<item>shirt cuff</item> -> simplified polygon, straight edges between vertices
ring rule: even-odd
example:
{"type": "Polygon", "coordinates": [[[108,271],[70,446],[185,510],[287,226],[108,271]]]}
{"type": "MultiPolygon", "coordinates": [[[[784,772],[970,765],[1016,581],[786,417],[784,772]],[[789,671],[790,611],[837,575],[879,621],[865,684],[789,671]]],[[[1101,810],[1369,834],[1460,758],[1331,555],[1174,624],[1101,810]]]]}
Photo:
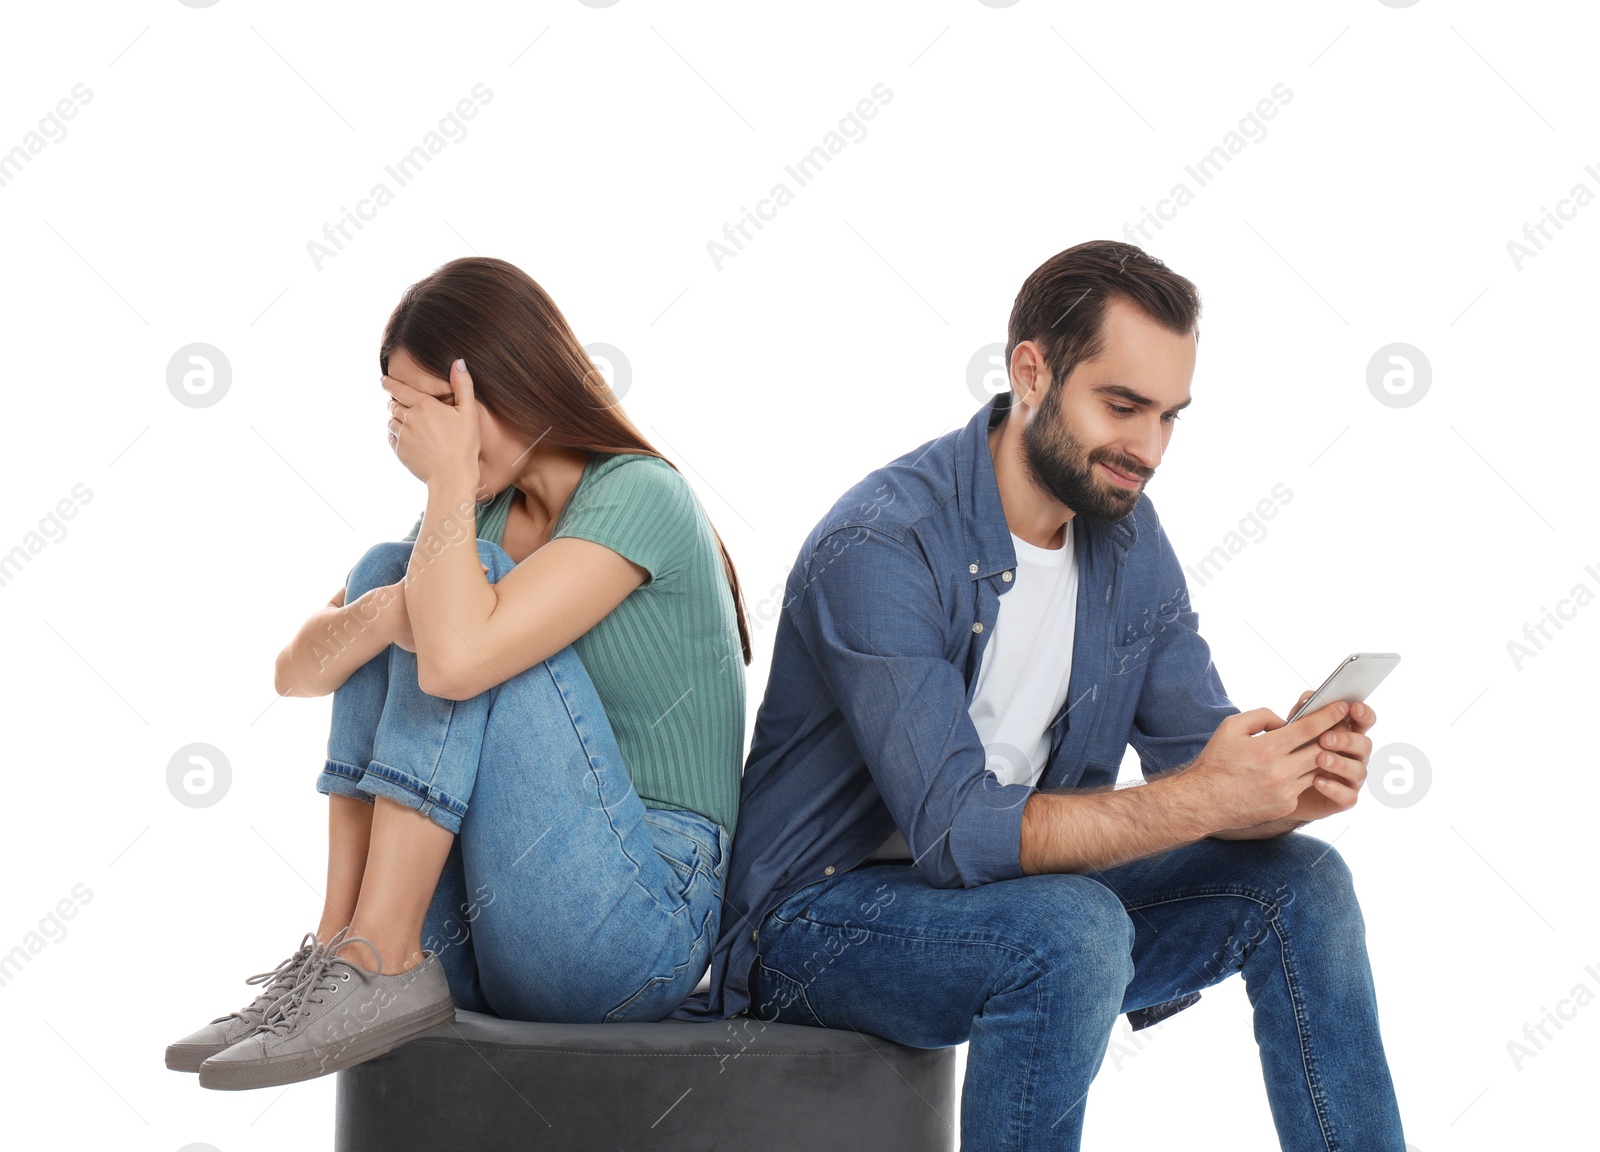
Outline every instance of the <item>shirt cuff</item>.
{"type": "Polygon", "coordinates": [[[1036,789],[1024,784],[999,785],[989,774],[986,781],[973,791],[956,812],[950,832],[950,850],[953,867],[962,886],[971,887],[999,880],[1017,878],[1023,874],[1020,862],[1020,839],[1022,818],[1026,800],[1036,789]]]}

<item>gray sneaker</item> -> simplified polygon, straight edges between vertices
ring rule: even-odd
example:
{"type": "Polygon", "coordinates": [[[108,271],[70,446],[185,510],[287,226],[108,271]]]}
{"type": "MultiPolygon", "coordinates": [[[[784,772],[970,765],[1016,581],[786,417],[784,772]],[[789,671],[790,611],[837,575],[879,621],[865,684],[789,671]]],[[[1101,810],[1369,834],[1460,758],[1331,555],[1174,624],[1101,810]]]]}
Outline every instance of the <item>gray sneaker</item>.
{"type": "Polygon", "coordinates": [[[198,1072],[203,1061],[235,1043],[261,1024],[273,1002],[296,984],[317,946],[315,933],[306,933],[298,949],[273,970],[248,977],[247,984],[266,984],[265,989],[245,1008],[218,1018],[186,1037],[167,1046],[165,1056],[166,1066],[173,1071],[198,1072]]]}
{"type": "Polygon", "coordinates": [[[381,955],[378,970],[369,970],[335,955],[343,944],[359,941],[378,952],[366,938],[350,936],[348,926],[334,935],[311,959],[293,986],[270,1006],[257,1029],[201,1063],[198,1082],[205,1088],[232,1090],[278,1086],[318,1077],[381,1055],[422,1034],[455,1023],[455,1008],[438,954],[427,949],[420,963],[402,973],[381,975],[381,955]]]}

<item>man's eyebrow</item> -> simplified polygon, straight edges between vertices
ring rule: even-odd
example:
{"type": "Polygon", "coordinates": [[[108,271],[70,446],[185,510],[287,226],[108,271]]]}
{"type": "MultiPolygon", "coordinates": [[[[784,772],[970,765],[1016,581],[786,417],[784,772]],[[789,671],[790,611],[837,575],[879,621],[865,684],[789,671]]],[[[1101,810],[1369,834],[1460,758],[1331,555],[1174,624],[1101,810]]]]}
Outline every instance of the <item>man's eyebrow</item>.
{"type": "MultiPolygon", "coordinates": [[[[1154,405],[1155,401],[1123,385],[1117,384],[1101,384],[1093,387],[1092,391],[1097,394],[1119,397],[1135,407],[1146,408],[1154,405]]],[[[1192,402],[1192,396],[1168,411],[1176,412],[1188,407],[1192,402]]]]}

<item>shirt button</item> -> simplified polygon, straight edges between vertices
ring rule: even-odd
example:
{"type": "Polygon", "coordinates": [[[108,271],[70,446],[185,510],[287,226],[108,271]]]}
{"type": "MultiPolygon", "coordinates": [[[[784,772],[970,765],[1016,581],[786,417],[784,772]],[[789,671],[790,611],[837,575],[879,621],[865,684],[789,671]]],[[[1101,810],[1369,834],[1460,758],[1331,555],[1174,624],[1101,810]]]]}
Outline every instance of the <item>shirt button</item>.
{"type": "Polygon", "coordinates": [[[824,875],[830,876],[834,874],[835,870],[834,866],[831,865],[824,868],[824,875]]]}
{"type": "Polygon", "coordinates": [[[756,941],[758,936],[758,930],[752,930],[752,941],[756,941]]]}
{"type": "Polygon", "coordinates": [[[969,574],[976,574],[979,570],[979,566],[975,563],[969,565],[969,574]]]}
{"type": "Polygon", "coordinates": [[[972,629],[973,633],[977,634],[983,632],[983,625],[981,621],[973,622],[972,629]]]}
{"type": "Polygon", "coordinates": [[[1002,573],[1002,581],[1010,583],[1013,579],[1013,572],[1007,571],[1002,573]]]}

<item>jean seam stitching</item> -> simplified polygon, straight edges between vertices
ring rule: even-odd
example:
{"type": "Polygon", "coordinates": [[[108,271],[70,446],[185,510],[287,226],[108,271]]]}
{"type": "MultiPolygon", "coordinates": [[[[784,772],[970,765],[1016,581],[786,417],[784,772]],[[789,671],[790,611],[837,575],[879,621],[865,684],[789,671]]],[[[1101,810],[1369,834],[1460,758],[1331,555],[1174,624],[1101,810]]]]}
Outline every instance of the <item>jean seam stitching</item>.
{"type": "MultiPolygon", "coordinates": [[[[1031,1058],[1027,1063],[1022,1095],[1022,1105],[1013,1116],[1013,1147],[1026,1147],[1027,1121],[1032,1120],[1033,1101],[1038,1067],[1042,1060],[1042,1025],[1045,1018],[1043,1004],[1046,991],[1041,983],[1036,986],[1033,1036],[1030,1041],[1031,1058]]],[[[1052,1123],[1052,1129],[1073,1110],[1070,1108],[1052,1123]]]]}
{"type": "MultiPolygon", "coordinates": [[[[889,939],[906,941],[917,944],[974,945],[1002,949],[1033,964],[1033,958],[1026,950],[1002,941],[977,937],[952,937],[920,935],[916,936],[876,929],[864,924],[859,926],[870,935],[878,935],[889,939]]],[[[770,917],[787,926],[802,922],[818,927],[842,932],[849,931],[851,927],[818,920],[803,913],[790,921],[783,921],[775,916],[770,917]]]]}
{"type": "Polygon", "coordinates": [[[1273,911],[1268,921],[1280,943],[1280,956],[1294,1014],[1306,1086],[1328,1152],[1338,1152],[1339,1143],[1329,1128],[1326,1099],[1316,1069],[1316,1062],[1308,1032],[1308,1019],[1305,1013],[1303,999],[1292,961],[1289,939],[1280,926],[1279,907],[1276,900],[1262,895],[1258,889],[1240,885],[1226,885],[1191,889],[1180,889],[1175,893],[1164,893],[1161,897],[1126,906],[1131,911],[1190,899],[1229,896],[1246,899],[1273,911]]]}
{"type": "MultiPolygon", "coordinates": [[[[575,711],[562,676],[552,657],[543,662],[542,666],[554,685],[583,751],[585,762],[585,771],[594,779],[597,799],[603,796],[593,754],[579,714],[575,711]]],[[[629,855],[624,838],[617,828],[609,806],[602,802],[600,808],[615,839],[619,853],[633,865],[633,882],[661,911],[670,911],[663,906],[659,898],[641,879],[643,863],[629,855]]],[[[618,763],[619,770],[626,772],[626,763],[618,763]]]]}
{"type": "Polygon", "coordinates": [[[440,766],[454,726],[459,702],[454,700],[449,700],[449,712],[444,722],[444,732],[441,738],[426,782],[431,788],[438,774],[440,766]]]}
{"type": "Polygon", "coordinates": [[[638,989],[615,1008],[608,1012],[605,1018],[607,1022],[613,1022],[613,1018],[620,1012],[624,1012],[629,1009],[647,993],[657,987],[672,980],[672,976],[664,975],[650,975],[638,989]]]}
{"type": "Polygon", "coordinates": [[[758,952],[755,962],[766,971],[793,986],[800,1002],[804,1005],[805,1013],[813,1022],[814,1026],[825,1028],[830,1028],[820,1018],[811,1004],[806,993],[806,985],[797,980],[787,972],[766,963],[758,952]]]}
{"type": "Polygon", "coordinates": [[[385,782],[392,784],[418,797],[424,804],[424,815],[428,806],[444,810],[459,817],[465,817],[465,806],[447,792],[436,788],[412,774],[396,769],[374,759],[365,771],[385,782]]]}
{"type": "Polygon", "coordinates": [[[1281,961],[1294,1012],[1307,1087],[1324,1141],[1328,1152],[1338,1152],[1340,1145],[1329,1124],[1325,1094],[1323,1093],[1309,1034],[1309,1022],[1304,1009],[1303,1000],[1292,960],[1289,939],[1282,929],[1278,917],[1272,919],[1274,934],[1279,938],[1281,961]]]}
{"type": "MultiPolygon", "coordinates": [[[[651,990],[664,984],[673,983],[681,979],[683,973],[694,961],[694,953],[701,939],[707,935],[706,931],[707,923],[702,923],[699,931],[690,946],[688,957],[681,962],[672,966],[670,971],[663,974],[655,969],[638,990],[627,998],[621,1005],[607,1013],[606,1018],[608,1022],[620,1011],[625,1011],[651,990]]],[[[690,906],[687,898],[680,912],[688,910],[690,906]]],[[[708,922],[713,911],[707,912],[708,922]]]]}
{"type": "Polygon", "coordinates": [[[1175,889],[1169,890],[1156,897],[1125,905],[1125,910],[1132,911],[1187,899],[1217,896],[1237,896],[1269,907],[1276,905],[1276,899],[1251,886],[1239,885],[1211,885],[1175,889]]]}

